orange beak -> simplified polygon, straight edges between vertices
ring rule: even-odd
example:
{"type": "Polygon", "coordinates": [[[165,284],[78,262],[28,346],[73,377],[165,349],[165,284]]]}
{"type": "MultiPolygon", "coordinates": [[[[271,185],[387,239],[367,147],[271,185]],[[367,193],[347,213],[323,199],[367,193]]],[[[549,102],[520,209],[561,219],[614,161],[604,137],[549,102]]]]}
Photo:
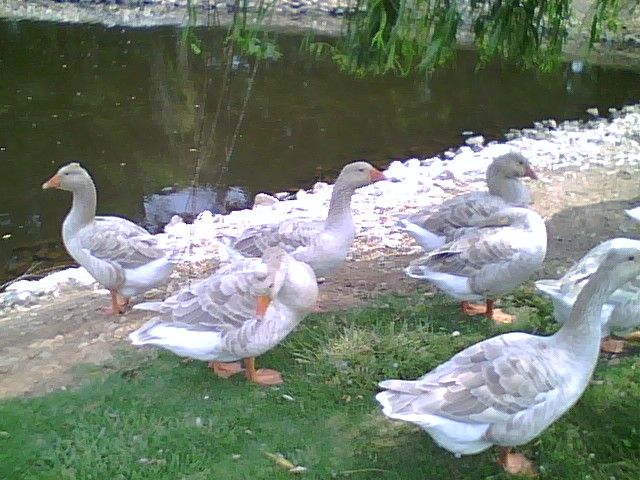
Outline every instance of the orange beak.
{"type": "Polygon", "coordinates": [[[53,176],[47,181],[42,185],[42,189],[59,188],[61,183],[61,177],[57,174],[53,176]]]}
{"type": "Polygon", "coordinates": [[[383,173],[381,171],[374,168],[370,172],[370,179],[373,183],[374,182],[385,180],[387,179],[383,173]]]}
{"type": "Polygon", "coordinates": [[[259,319],[263,319],[269,306],[271,302],[271,298],[270,297],[265,295],[260,295],[262,296],[258,296],[257,309],[257,316],[259,319]]]}
{"type": "Polygon", "coordinates": [[[535,180],[539,179],[537,175],[529,165],[525,171],[525,176],[529,177],[535,180]]]}

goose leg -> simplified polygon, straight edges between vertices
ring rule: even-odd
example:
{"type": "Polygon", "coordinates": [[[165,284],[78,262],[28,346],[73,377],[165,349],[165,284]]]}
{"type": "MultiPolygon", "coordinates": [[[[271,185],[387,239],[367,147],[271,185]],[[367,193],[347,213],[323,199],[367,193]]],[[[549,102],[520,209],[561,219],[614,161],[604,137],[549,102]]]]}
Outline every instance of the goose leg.
{"type": "Polygon", "coordinates": [[[209,368],[211,368],[218,377],[223,378],[228,378],[236,374],[241,372],[243,369],[240,362],[236,362],[230,363],[213,361],[208,364],[209,368]]]}
{"type": "Polygon", "coordinates": [[[116,293],[117,297],[118,305],[120,309],[120,312],[123,313],[126,311],[130,304],[130,298],[127,298],[122,296],[116,293]]]}
{"type": "Polygon", "coordinates": [[[115,291],[111,290],[110,292],[111,294],[112,306],[109,308],[103,309],[104,313],[108,315],[118,315],[124,313],[129,302],[129,300],[122,297],[115,291]]]}
{"type": "Polygon", "coordinates": [[[249,357],[244,359],[245,373],[246,377],[251,381],[263,385],[278,385],[284,383],[281,375],[278,371],[269,369],[255,369],[255,357],[249,357]]]}
{"type": "Polygon", "coordinates": [[[510,474],[531,477],[537,477],[538,475],[532,462],[523,455],[516,453],[512,453],[510,447],[499,447],[499,454],[498,463],[504,470],[510,474]]]}
{"type": "Polygon", "coordinates": [[[494,309],[494,300],[488,299],[486,302],[486,316],[491,319],[497,324],[510,324],[514,322],[515,317],[506,313],[499,309],[494,309]]]}

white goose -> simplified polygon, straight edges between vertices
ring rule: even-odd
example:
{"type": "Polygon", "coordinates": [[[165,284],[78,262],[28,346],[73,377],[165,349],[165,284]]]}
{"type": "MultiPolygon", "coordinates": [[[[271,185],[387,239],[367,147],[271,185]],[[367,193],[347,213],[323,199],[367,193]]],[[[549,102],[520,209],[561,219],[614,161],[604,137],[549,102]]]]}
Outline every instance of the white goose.
{"type": "Polygon", "coordinates": [[[462,301],[462,309],[468,315],[485,314],[498,323],[512,323],[513,317],[493,307],[495,297],[509,292],[525,281],[542,266],[546,253],[547,236],[544,221],[536,212],[525,208],[510,207],[492,215],[475,227],[460,230],[453,241],[411,262],[405,271],[408,276],[430,282],[449,295],[462,301]],[[486,305],[475,305],[468,302],[486,300],[486,305]]]}
{"type": "MultiPolygon", "coordinates": [[[[554,315],[559,324],[564,324],[568,318],[578,295],[590,278],[597,270],[603,260],[611,250],[627,244],[631,240],[626,238],[615,238],[604,242],[590,250],[582,259],[575,264],[559,279],[543,279],[535,282],[536,288],[551,298],[554,306],[554,315]]],[[[640,277],[621,286],[611,294],[604,304],[601,313],[602,334],[603,340],[600,348],[607,353],[619,353],[623,351],[625,340],[640,341],[640,332],[634,332],[626,336],[621,340],[609,338],[612,332],[626,332],[640,325],[640,277]]]]}
{"type": "Polygon", "coordinates": [[[544,337],[518,332],[496,336],[469,347],[415,381],[387,380],[380,382],[381,391],[376,397],[387,417],[414,423],[426,431],[438,445],[457,455],[476,454],[494,445],[500,447],[500,462],[509,473],[535,475],[533,464],[522,455],[509,452],[512,447],[525,444],[535,438],[573,406],[585,391],[597,362],[600,340],[600,316],[603,303],[619,287],[640,274],[640,241],[629,240],[624,244],[611,249],[579,294],[568,320],[555,335],[544,337]]]}
{"type": "Polygon", "coordinates": [[[243,232],[230,246],[232,250],[246,257],[258,257],[269,247],[278,246],[284,249],[295,258],[311,265],[317,276],[326,276],[343,264],[355,237],[355,228],[351,211],[351,198],[357,188],[385,179],[384,174],[366,162],[358,161],[348,164],[343,168],[334,185],[327,218],[323,221],[295,218],[280,223],[253,227],[243,232]]]}
{"type": "Polygon", "coordinates": [[[248,379],[259,384],[271,385],[282,383],[282,377],[278,371],[265,369],[255,370],[254,357],[263,354],[278,344],[296,327],[315,304],[318,294],[316,278],[311,268],[306,264],[296,260],[277,247],[267,248],[261,258],[246,258],[230,264],[220,269],[208,278],[184,289],[162,302],[153,302],[136,305],[135,309],[155,311],[161,314],[130,334],[129,338],[134,345],[153,345],[169,350],[178,355],[213,362],[209,365],[219,377],[227,378],[242,371],[240,363],[224,363],[244,359],[245,373],[248,379]]]}
{"type": "Polygon", "coordinates": [[[458,196],[444,202],[438,207],[425,209],[398,222],[398,226],[409,234],[427,251],[440,247],[450,240],[456,230],[466,227],[472,227],[502,209],[510,206],[527,207],[531,202],[531,196],[527,186],[522,183],[521,178],[526,176],[534,179],[538,179],[528,159],[518,152],[510,152],[494,159],[487,169],[486,177],[488,192],[474,192],[458,196]]]}
{"type": "Polygon", "coordinates": [[[112,306],[108,313],[115,314],[124,312],[131,297],[163,284],[167,281],[177,260],[168,252],[160,247],[156,238],[144,229],[126,219],[112,216],[96,216],[97,193],[94,183],[88,172],[77,163],[71,163],[60,168],[55,175],[42,185],[43,189],[55,188],[68,191],[73,194],[72,207],[62,223],[62,236],[65,247],[72,258],[89,272],[97,281],[111,292],[112,306]]]}

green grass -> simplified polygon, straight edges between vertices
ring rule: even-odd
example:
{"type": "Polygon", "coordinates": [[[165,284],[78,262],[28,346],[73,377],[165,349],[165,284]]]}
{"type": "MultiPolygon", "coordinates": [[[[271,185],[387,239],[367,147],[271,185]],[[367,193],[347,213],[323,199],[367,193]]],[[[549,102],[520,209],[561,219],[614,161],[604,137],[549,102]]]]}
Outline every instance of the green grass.
{"type": "MultiPolygon", "coordinates": [[[[394,377],[413,378],[424,373],[464,347],[500,331],[487,320],[463,318],[454,304],[440,296],[415,295],[411,297],[385,296],[367,308],[307,317],[301,328],[276,349],[258,360],[259,365],[282,370],[286,384],[276,389],[250,385],[241,377],[220,381],[200,362],[187,363],[166,352],[124,350],[110,365],[84,368],[77,374],[83,379],[79,387],[34,398],[12,399],[0,402],[0,479],[165,480],[289,479],[297,477],[267,455],[279,453],[296,465],[308,468],[301,477],[311,479],[508,479],[496,466],[493,451],[458,459],[435,445],[428,436],[411,425],[388,421],[381,414],[373,398],[378,380],[394,377]]],[[[536,440],[520,449],[542,467],[542,479],[640,479],[640,357],[636,352],[613,365],[603,359],[594,377],[598,380],[574,408],[536,440]]],[[[528,331],[553,332],[550,305],[523,289],[508,300],[524,321],[518,326],[528,331]]]]}

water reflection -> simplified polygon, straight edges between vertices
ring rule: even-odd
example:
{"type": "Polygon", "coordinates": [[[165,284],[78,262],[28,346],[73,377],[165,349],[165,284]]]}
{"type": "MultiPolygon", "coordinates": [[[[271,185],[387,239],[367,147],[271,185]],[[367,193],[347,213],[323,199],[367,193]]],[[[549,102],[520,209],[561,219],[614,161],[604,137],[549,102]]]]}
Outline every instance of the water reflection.
{"type": "MultiPolygon", "coordinates": [[[[230,84],[225,88],[221,79],[226,63],[221,51],[210,57],[196,56],[180,42],[181,31],[172,27],[148,29],[107,28],[99,25],[70,25],[0,21],[0,237],[11,235],[0,241],[0,271],[26,244],[34,244],[32,259],[42,258],[40,244],[57,245],[62,217],[69,209],[70,197],[66,192],[42,192],[40,186],[61,164],[78,160],[90,170],[97,184],[99,213],[116,213],[144,223],[150,200],[167,185],[176,185],[175,195],[191,184],[198,154],[203,158],[198,184],[210,186],[210,199],[201,201],[224,209],[224,194],[237,185],[249,199],[258,191],[294,190],[336,173],[344,163],[361,157],[382,165],[394,158],[433,154],[461,141],[461,131],[471,130],[492,139],[512,127],[524,127],[542,118],[572,118],[583,115],[586,107],[604,108],[637,100],[640,95],[640,78],[636,72],[584,66],[580,74],[572,73],[570,64],[550,75],[516,71],[499,62],[477,72],[474,52],[459,52],[457,62],[429,77],[356,79],[340,73],[332,63],[306,57],[299,52],[300,37],[283,35],[278,40],[284,55],[280,61],[260,65],[228,172],[222,169],[234,132],[252,69],[243,58],[234,57],[230,84]],[[209,132],[215,122],[217,126],[213,137],[209,132]]],[[[203,33],[207,45],[222,45],[223,32],[203,33]]],[[[146,220],[150,224],[179,208],[171,204],[146,220]]]]}
{"type": "Polygon", "coordinates": [[[232,210],[250,207],[250,200],[246,192],[242,187],[234,186],[224,189],[205,186],[197,188],[188,187],[184,188],[166,187],[160,192],[144,196],[144,213],[143,226],[153,233],[161,231],[162,227],[168,223],[174,215],[178,215],[188,222],[193,221],[197,213],[206,210],[216,213],[226,213],[232,210]]]}

